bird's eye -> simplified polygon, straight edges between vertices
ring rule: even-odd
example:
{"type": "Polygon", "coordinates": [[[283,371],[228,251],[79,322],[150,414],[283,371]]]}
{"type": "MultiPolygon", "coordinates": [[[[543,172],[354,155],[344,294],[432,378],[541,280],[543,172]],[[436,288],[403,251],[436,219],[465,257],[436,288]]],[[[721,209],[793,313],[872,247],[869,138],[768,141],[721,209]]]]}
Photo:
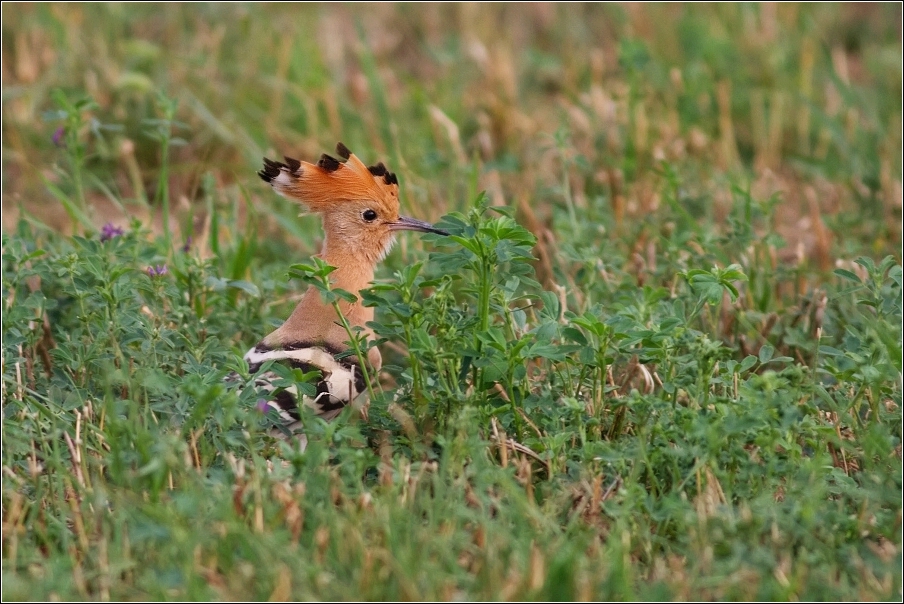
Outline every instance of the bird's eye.
{"type": "Polygon", "coordinates": [[[377,217],[377,213],[371,209],[366,209],[362,214],[362,218],[367,222],[373,222],[377,217]]]}

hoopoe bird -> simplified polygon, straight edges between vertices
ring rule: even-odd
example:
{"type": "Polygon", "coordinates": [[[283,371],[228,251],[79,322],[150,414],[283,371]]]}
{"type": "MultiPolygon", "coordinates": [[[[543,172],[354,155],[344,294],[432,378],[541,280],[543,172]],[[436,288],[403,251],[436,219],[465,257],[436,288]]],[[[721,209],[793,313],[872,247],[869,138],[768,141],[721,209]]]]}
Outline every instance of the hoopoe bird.
{"type": "MultiPolygon", "coordinates": [[[[368,167],[340,142],[335,150],[342,160],[323,154],[316,165],[286,157],[284,163],[264,158],[264,168],[257,174],[279,194],[298,202],[308,210],[321,215],[325,235],[320,258],[336,269],[329,275],[332,288],[340,288],[356,295],[358,299],[352,303],[340,301],[339,309],[350,326],[361,328],[368,339],[373,339],[373,332],[366,324],[374,319],[374,309],[363,306],[360,291],[370,286],[377,265],[391,249],[396,231],[406,230],[447,235],[444,231],[428,223],[399,214],[399,190],[397,177],[381,163],[368,167]]],[[[306,372],[320,371],[315,397],[300,396],[295,386],[279,390],[269,382],[276,376],[272,371],[255,377],[255,385],[271,394],[266,405],[278,412],[286,428],[294,433],[303,449],[307,438],[298,430],[301,426],[300,404],[311,408],[316,415],[328,421],[336,417],[345,406],[366,395],[367,387],[356,356],[348,355],[349,335],[336,314],[335,306],[324,302],[318,290],[310,285],[288,320],[246,353],[245,358],[251,373],[257,373],[265,362],[275,360],[306,372]]],[[[382,357],[376,346],[368,350],[366,362],[376,373],[382,366],[382,357]]]]}

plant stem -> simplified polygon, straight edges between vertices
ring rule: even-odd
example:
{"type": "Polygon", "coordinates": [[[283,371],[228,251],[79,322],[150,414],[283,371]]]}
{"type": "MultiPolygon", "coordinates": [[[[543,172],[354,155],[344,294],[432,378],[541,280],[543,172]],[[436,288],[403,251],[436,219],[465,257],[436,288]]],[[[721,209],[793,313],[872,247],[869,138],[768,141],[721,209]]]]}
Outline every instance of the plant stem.
{"type": "Polygon", "coordinates": [[[375,397],[375,393],[371,381],[371,377],[360,344],[358,334],[353,331],[351,326],[341,311],[338,300],[334,300],[332,304],[339,318],[342,325],[349,337],[349,342],[356,357],[360,368],[364,376],[369,395],[372,401],[375,397]]]}

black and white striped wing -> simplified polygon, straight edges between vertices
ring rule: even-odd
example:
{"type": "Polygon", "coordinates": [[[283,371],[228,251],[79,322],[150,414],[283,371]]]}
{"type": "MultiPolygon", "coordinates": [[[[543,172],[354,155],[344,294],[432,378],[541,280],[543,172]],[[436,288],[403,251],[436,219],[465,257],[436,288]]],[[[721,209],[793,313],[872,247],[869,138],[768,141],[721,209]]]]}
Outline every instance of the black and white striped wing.
{"type": "Polygon", "coordinates": [[[316,393],[313,397],[300,394],[295,386],[284,388],[274,386],[273,382],[278,376],[272,372],[265,372],[255,376],[255,385],[266,394],[267,405],[277,411],[289,428],[300,421],[299,402],[327,421],[337,416],[345,406],[354,401],[366,391],[365,378],[354,356],[346,356],[337,360],[337,354],[318,346],[297,345],[274,348],[259,344],[247,352],[244,357],[252,374],[257,374],[266,361],[277,361],[307,373],[317,371],[322,376],[316,383],[316,393]]]}

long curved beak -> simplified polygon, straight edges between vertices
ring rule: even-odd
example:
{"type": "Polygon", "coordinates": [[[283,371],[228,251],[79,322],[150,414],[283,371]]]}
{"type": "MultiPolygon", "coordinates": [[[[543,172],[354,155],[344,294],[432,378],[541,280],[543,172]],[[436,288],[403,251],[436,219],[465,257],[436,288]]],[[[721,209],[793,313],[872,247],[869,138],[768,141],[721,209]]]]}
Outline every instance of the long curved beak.
{"type": "Polygon", "coordinates": [[[400,216],[398,220],[389,224],[390,231],[397,231],[406,230],[433,233],[441,235],[449,235],[449,233],[443,230],[436,228],[429,223],[405,216],[400,216]]]}

